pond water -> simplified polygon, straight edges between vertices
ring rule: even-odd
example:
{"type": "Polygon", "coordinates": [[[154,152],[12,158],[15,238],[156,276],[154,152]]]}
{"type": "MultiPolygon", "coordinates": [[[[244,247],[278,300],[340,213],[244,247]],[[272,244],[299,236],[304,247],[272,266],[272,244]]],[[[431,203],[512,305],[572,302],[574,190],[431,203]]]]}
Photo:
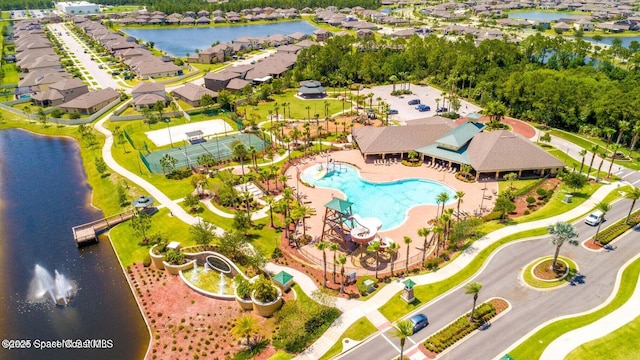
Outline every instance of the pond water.
{"type": "Polygon", "coordinates": [[[603,37],[601,40],[597,41],[590,37],[589,37],[584,36],[583,40],[591,42],[597,45],[599,44],[602,45],[612,45],[614,39],[619,38],[622,42],[622,46],[626,48],[629,48],[629,46],[632,41],[636,41],[640,42],[640,36],[636,36],[614,37],[603,37]]]}
{"type": "Polygon", "coordinates": [[[553,12],[539,11],[531,10],[533,11],[512,12],[508,13],[508,18],[521,19],[527,20],[550,21],[555,21],[562,18],[573,18],[575,19],[583,17],[582,15],[571,14],[562,12],[553,12]]]}
{"type": "Polygon", "coordinates": [[[0,331],[5,339],[30,339],[32,347],[27,350],[0,350],[0,359],[143,359],[149,340],[148,331],[113,250],[108,240],[78,250],[70,227],[101,218],[103,214],[90,205],[91,189],[87,182],[76,142],[68,139],[37,136],[21,130],[0,130],[0,252],[0,331]],[[75,285],[75,295],[67,307],[55,306],[48,296],[38,303],[31,302],[31,282],[41,274],[51,282],[56,269],[61,277],[75,285]],[[105,339],[112,343],[104,349],[35,349],[35,339],[46,340],[105,339]]]}
{"type": "Polygon", "coordinates": [[[233,40],[246,36],[261,37],[277,34],[281,34],[288,35],[296,32],[300,32],[311,35],[317,28],[305,21],[296,21],[294,22],[283,22],[271,24],[240,25],[234,26],[199,27],[179,28],[130,29],[126,28],[122,30],[127,34],[133,36],[146,42],[153,42],[155,47],[164,51],[173,56],[184,57],[187,53],[194,54],[196,49],[201,50],[211,47],[217,40],[221,43],[229,43],[233,40]]]}

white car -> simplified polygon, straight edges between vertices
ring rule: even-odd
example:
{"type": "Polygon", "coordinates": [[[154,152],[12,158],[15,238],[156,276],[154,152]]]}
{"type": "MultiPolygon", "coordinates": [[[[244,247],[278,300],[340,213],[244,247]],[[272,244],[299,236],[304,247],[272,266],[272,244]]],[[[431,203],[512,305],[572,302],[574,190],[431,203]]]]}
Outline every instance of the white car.
{"type": "Polygon", "coordinates": [[[592,226],[596,226],[601,223],[600,222],[604,220],[604,214],[601,210],[597,210],[589,214],[585,219],[585,223],[592,226]]]}

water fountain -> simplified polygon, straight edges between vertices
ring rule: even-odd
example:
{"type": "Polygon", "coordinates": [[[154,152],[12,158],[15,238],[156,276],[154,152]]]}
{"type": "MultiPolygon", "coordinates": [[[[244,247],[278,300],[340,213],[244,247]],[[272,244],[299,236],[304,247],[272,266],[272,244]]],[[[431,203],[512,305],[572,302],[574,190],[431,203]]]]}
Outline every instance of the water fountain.
{"type": "Polygon", "coordinates": [[[198,278],[198,267],[196,262],[194,262],[193,266],[193,270],[190,277],[191,281],[196,281],[198,278]]]}
{"type": "Polygon", "coordinates": [[[211,270],[208,263],[206,261],[203,266],[203,271],[204,273],[208,273],[210,270],[211,272],[211,270]]]}
{"type": "Polygon", "coordinates": [[[225,291],[226,281],[224,273],[220,272],[219,290],[219,294],[225,294],[225,291]]]}
{"type": "Polygon", "coordinates": [[[67,278],[56,270],[54,270],[55,277],[50,274],[48,270],[36,263],[34,271],[34,276],[31,283],[29,294],[30,299],[36,302],[44,301],[49,297],[55,305],[66,306],[75,294],[76,286],[75,288],[74,282],[67,278]]]}

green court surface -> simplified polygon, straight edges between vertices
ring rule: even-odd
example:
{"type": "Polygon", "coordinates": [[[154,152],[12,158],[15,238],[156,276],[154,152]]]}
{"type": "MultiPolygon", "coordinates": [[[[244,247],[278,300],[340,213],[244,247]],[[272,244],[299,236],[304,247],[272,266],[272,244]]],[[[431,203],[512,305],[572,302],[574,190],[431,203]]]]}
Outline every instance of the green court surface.
{"type": "Polygon", "coordinates": [[[236,141],[242,142],[246,146],[247,150],[252,146],[258,151],[264,150],[265,145],[262,139],[253,134],[236,134],[227,136],[212,138],[200,143],[156,151],[141,157],[150,172],[158,174],[164,173],[160,160],[166,153],[177,160],[176,169],[198,165],[198,158],[204,154],[208,154],[212,156],[218,161],[222,161],[227,160],[233,157],[232,143],[236,141]]]}

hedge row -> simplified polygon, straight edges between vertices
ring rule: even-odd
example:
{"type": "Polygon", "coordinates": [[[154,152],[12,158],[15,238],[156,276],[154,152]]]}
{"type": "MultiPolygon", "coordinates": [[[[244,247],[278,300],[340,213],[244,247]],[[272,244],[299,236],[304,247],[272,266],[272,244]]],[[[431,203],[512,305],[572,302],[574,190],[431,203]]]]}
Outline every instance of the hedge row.
{"type": "Polygon", "coordinates": [[[473,323],[469,322],[469,313],[466,314],[459,318],[448,326],[437,333],[431,336],[424,342],[424,346],[429,350],[435,353],[440,353],[478,328],[492,318],[496,316],[497,312],[493,305],[489,303],[483,303],[475,309],[475,320],[473,323]]]}
{"type": "Polygon", "coordinates": [[[597,239],[602,245],[606,245],[631,228],[637,225],[640,221],[640,210],[636,210],[638,211],[633,212],[629,220],[629,223],[625,223],[626,217],[609,226],[603,230],[599,232],[597,239]]]}

